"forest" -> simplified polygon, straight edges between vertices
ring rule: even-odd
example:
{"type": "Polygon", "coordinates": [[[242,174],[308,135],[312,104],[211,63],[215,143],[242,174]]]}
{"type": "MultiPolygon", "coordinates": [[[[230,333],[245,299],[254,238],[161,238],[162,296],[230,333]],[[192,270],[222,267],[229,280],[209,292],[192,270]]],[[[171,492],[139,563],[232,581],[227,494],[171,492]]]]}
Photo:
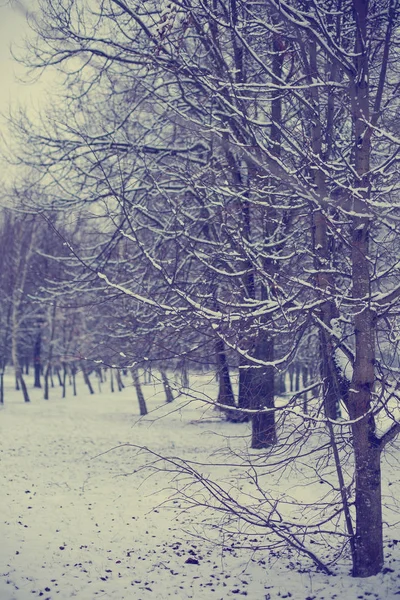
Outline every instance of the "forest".
{"type": "Polygon", "coordinates": [[[240,545],[240,523],[264,533],[263,552],[296,552],[307,567],[329,575],[343,559],[354,578],[369,578],[385,571],[385,545],[390,537],[390,514],[397,514],[398,481],[382,492],[387,463],[398,461],[400,342],[400,188],[399,184],[400,130],[400,6],[398,0],[39,0],[39,9],[28,17],[32,36],[14,55],[32,73],[57,72],[58,90],[47,107],[35,114],[11,110],[1,151],[16,175],[4,191],[0,220],[0,416],[6,415],[10,389],[5,383],[11,372],[22,404],[29,405],[32,393],[51,402],[55,383],[67,403],[69,395],[97,395],[100,384],[116,394],[129,385],[139,404],[131,411],[144,417],[149,412],[143,387],[156,380],[170,410],[183,399],[222,422],[242,440],[217,460],[240,470],[238,485],[220,483],[204,464],[147,444],[147,469],[175,472],[185,482],[179,490],[189,504],[225,515],[234,544],[240,545]],[[277,477],[287,482],[296,476],[319,485],[314,502],[268,484],[277,477]],[[216,383],[205,391],[198,384],[208,374],[216,383]]]}

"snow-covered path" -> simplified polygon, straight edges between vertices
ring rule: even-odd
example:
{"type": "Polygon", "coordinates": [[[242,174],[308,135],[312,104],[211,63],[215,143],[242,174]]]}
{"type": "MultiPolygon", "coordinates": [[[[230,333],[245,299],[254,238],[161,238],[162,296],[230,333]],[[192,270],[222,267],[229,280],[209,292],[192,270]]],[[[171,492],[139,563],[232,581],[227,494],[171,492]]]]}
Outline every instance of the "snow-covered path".
{"type": "Polygon", "coordinates": [[[219,433],[245,434],[247,425],[230,425],[212,418],[200,425],[191,423],[199,410],[192,406],[176,411],[179,401],[166,407],[158,386],[145,387],[150,409],[162,404],[163,408],[138,421],[135,395],[132,387],[111,395],[105,387],[101,394],[85,395],[82,383],[79,397],[60,399],[60,389],[51,390],[53,397],[47,402],[42,400],[40,391],[32,391],[32,403],[25,406],[17,393],[6,390],[6,406],[0,412],[0,473],[1,489],[0,512],[0,600],[26,600],[30,598],[92,600],[96,598],[140,600],[174,597],[179,599],[224,600],[243,595],[255,600],[272,600],[291,597],[296,600],[341,598],[392,599],[400,592],[396,572],[357,582],[346,576],[332,578],[316,573],[298,573],[282,563],[264,566],[262,558],[245,552],[226,552],[185,532],[192,517],[176,508],[157,508],[171,493],[166,489],[167,477],[162,475],[146,479],[144,471],[134,472],[139,466],[138,458],[132,448],[124,447],[108,452],[111,448],[129,442],[188,457],[204,458],[221,440],[219,433]]]}

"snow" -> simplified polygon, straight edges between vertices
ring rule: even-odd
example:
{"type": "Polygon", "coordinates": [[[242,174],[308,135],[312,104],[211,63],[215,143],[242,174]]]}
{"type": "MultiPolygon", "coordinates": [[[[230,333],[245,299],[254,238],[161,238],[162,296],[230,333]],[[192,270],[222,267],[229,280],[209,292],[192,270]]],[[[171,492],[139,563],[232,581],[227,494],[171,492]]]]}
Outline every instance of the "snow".
{"type": "MultiPolygon", "coordinates": [[[[395,565],[399,565],[400,555],[396,540],[386,546],[388,572],[365,580],[354,580],[348,574],[348,565],[340,566],[334,578],[317,572],[314,568],[300,569],[297,561],[278,555],[234,549],[230,543],[219,545],[208,540],[201,527],[201,514],[186,511],[174,496],[174,480],[162,470],[152,477],[143,466],[150,458],[127,444],[147,446],[156,452],[205,462],[222,447],[243,445],[249,433],[249,425],[225,423],[214,410],[206,409],[182,396],[169,405],[165,404],[161,384],[143,386],[150,413],[139,419],[135,392],[127,377],[125,390],[111,394],[107,381],[95,395],[88,395],[82,380],[78,382],[78,397],[74,398],[69,387],[66,399],[62,400],[60,388],[52,388],[49,401],[43,401],[41,390],[34,390],[28,377],[32,403],[24,405],[20,392],[14,392],[10,374],[6,377],[5,406],[0,411],[1,502],[0,507],[0,600],[55,599],[91,600],[98,598],[114,600],[176,599],[224,600],[244,596],[256,600],[290,598],[297,600],[338,598],[393,599],[400,593],[400,581],[395,565]]],[[[215,395],[215,383],[211,375],[192,376],[192,385],[205,395],[215,395]]],[[[226,464],[222,472],[226,478],[235,476],[234,468],[226,464]]],[[[400,526],[392,526],[390,537],[400,539],[400,526]]],[[[218,453],[218,461],[222,462],[224,454],[218,453]]]]}

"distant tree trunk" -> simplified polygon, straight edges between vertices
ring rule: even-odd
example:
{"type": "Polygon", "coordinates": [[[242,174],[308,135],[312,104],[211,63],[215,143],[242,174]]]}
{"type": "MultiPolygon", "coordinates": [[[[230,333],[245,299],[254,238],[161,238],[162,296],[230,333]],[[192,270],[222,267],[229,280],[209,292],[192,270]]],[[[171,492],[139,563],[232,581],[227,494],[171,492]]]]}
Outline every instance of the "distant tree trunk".
{"type": "Polygon", "coordinates": [[[289,388],[290,392],[293,392],[294,390],[294,371],[295,369],[293,363],[291,363],[288,368],[289,380],[289,388]]]}
{"type": "Polygon", "coordinates": [[[151,365],[149,365],[143,370],[144,382],[146,384],[150,384],[152,381],[152,370],[151,365]]]}
{"type": "Polygon", "coordinates": [[[45,370],[44,377],[44,400],[48,400],[49,398],[49,378],[51,366],[50,363],[48,363],[45,370]]]}
{"type": "Polygon", "coordinates": [[[26,384],[21,371],[19,377],[22,391],[25,404],[30,402],[30,400],[26,384]]]}
{"type": "Polygon", "coordinates": [[[40,381],[42,367],[41,360],[41,344],[42,342],[41,329],[38,329],[35,340],[33,356],[34,372],[34,388],[41,388],[41,379],[40,381]]]}
{"type": "Polygon", "coordinates": [[[110,382],[111,392],[113,393],[115,392],[114,383],[114,379],[113,370],[114,369],[110,368],[110,382]]]}
{"type": "Polygon", "coordinates": [[[84,361],[81,361],[81,368],[85,384],[87,385],[90,393],[92,396],[94,393],[94,391],[92,386],[90,380],[89,376],[86,370],[86,367],[84,361]]]}
{"type": "Polygon", "coordinates": [[[229,408],[223,408],[226,407],[235,407],[235,400],[231,383],[229,370],[229,366],[227,361],[224,343],[222,339],[217,338],[215,345],[217,364],[217,368],[219,387],[217,401],[218,405],[224,405],[222,406],[216,406],[225,412],[227,420],[232,421],[236,421],[238,417],[238,413],[235,411],[230,411],[229,408]]]}
{"type": "Polygon", "coordinates": [[[286,394],[286,388],[285,377],[286,373],[282,373],[279,375],[278,382],[278,389],[277,391],[279,395],[286,394]]]}
{"type": "Polygon", "coordinates": [[[300,391],[301,386],[300,385],[301,366],[300,365],[299,363],[296,363],[295,368],[295,390],[296,392],[300,391]]]}
{"type": "Polygon", "coordinates": [[[56,373],[59,383],[60,387],[62,387],[63,383],[61,375],[60,368],[58,365],[55,369],[56,373]]]}
{"type": "Polygon", "coordinates": [[[137,369],[132,368],[134,369],[131,370],[132,377],[136,392],[139,405],[140,415],[143,416],[147,414],[148,413],[146,404],[144,396],[142,390],[138,373],[137,369]]]}
{"type": "Polygon", "coordinates": [[[64,363],[62,363],[63,370],[62,385],[62,398],[65,398],[66,396],[66,388],[67,370],[67,365],[64,363]]]}
{"type": "MultiPolygon", "coordinates": [[[[305,365],[303,365],[302,370],[302,376],[303,388],[306,388],[308,384],[308,367],[305,365]]],[[[303,411],[306,415],[308,411],[308,393],[304,391],[303,396],[303,411]]]]}
{"type": "Polygon", "coordinates": [[[122,391],[123,390],[125,386],[122,380],[121,373],[119,369],[117,369],[116,372],[116,379],[118,387],[118,391],[122,391]]]}
{"type": "Polygon", "coordinates": [[[4,372],[1,372],[0,375],[0,404],[3,405],[4,403],[4,372]]]}
{"type": "Polygon", "coordinates": [[[188,388],[189,386],[189,377],[187,363],[185,359],[183,359],[179,361],[178,368],[180,369],[181,377],[181,384],[183,388],[188,388]]]}
{"type": "Polygon", "coordinates": [[[52,377],[52,364],[53,352],[54,340],[56,325],[56,319],[57,305],[55,301],[52,306],[52,309],[49,315],[50,332],[49,347],[46,366],[44,374],[44,399],[47,400],[49,399],[49,378],[51,382],[51,387],[54,387],[54,383],[52,377]]]}
{"type": "Polygon", "coordinates": [[[77,368],[75,363],[72,363],[71,368],[72,379],[73,391],[73,395],[74,397],[77,396],[76,377],[77,368]]]}
{"type": "Polygon", "coordinates": [[[160,369],[161,376],[165,393],[166,401],[168,403],[173,402],[174,398],[169,382],[166,372],[164,370],[160,369]]]}

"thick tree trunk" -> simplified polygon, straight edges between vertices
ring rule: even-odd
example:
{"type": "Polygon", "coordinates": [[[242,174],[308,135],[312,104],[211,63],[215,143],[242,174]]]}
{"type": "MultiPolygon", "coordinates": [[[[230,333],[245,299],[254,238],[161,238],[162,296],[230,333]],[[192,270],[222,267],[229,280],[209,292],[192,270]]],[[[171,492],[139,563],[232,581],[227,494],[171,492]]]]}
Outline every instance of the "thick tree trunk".
{"type": "MultiPolygon", "coordinates": [[[[250,401],[252,409],[260,411],[252,416],[252,438],[251,447],[257,449],[265,448],[275,445],[277,440],[275,418],[275,411],[271,410],[263,411],[263,409],[274,409],[275,388],[274,381],[274,372],[271,366],[253,368],[251,384],[250,401]]],[[[272,361],[274,357],[274,341],[266,332],[260,332],[256,345],[256,349],[255,353],[256,357],[268,362],[272,361]]]]}
{"type": "Polygon", "coordinates": [[[355,500],[356,520],[355,551],[353,570],[353,577],[368,577],[376,574],[382,569],[384,561],[383,548],[382,513],[381,474],[381,455],[380,448],[370,439],[368,423],[368,416],[353,425],[353,442],[355,461],[355,482],[356,496],[355,500]]]}
{"type": "Polygon", "coordinates": [[[368,3],[362,0],[354,0],[354,13],[357,26],[354,58],[356,73],[354,77],[352,92],[352,112],[354,123],[354,145],[355,167],[357,175],[355,186],[360,191],[353,197],[352,240],[352,292],[354,304],[354,321],[355,355],[353,374],[349,396],[349,417],[354,421],[352,426],[355,463],[355,504],[356,514],[355,555],[352,574],[357,577],[368,577],[376,574],[381,570],[384,561],[383,548],[381,483],[379,439],[376,439],[374,417],[370,414],[375,376],[375,315],[370,307],[370,295],[372,290],[369,259],[369,230],[371,225],[369,204],[370,184],[369,178],[371,146],[371,131],[369,127],[369,83],[367,46],[368,40],[367,22],[368,16],[368,3]]]}

